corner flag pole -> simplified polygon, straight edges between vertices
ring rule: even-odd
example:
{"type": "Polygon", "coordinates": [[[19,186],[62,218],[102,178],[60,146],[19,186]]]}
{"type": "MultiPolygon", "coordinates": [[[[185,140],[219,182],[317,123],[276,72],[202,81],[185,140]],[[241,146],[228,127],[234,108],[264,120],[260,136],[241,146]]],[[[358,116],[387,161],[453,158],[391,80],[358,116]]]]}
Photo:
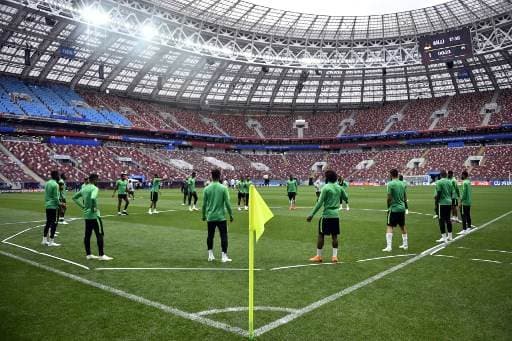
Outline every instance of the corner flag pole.
{"type": "Polygon", "coordinates": [[[254,340],[254,252],[255,234],[255,230],[249,230],[249,310],[248,308],[249,314],[249,340],[254,340]]]}
{"type": "Polygon", "coordinates": [[[251,198],[249,202],[249,303],[248,309],[249,313],[248,323],[249,325],[249,339],[254,341],[254,262],[255,244],[264,232],[264,224],[272,218],[273,214],[254,186],[252,184],[249,189],[249,197],[251,198]]]}

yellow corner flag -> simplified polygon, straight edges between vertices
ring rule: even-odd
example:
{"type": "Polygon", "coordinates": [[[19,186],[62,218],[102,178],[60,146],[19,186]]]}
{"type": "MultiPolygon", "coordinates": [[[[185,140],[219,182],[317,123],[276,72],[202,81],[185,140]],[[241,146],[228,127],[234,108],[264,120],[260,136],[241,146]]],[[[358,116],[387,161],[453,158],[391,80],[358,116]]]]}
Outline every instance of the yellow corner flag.
{"type": "Polygon", "coordinates": [[[273,214],[265,202],[256,189],[254,185],[251,185],[249,191],[249,196],[250,200],[249,207],[249,231],[255,231],[256,237],[256,241],[258,241],[264,231],[264,224],[272,218],[273,214]]]}
{"type": "Polygon", "coordinates": [[[264,224],[272,218],[273,214],[267,205],[254,186],[255,185],[251,185],[249,191],[249,271],[249,320],[248,318],[249,326],[249,339],[254,340],[254,254],[255,242],[260,238],[264,231],[264,224]]]}

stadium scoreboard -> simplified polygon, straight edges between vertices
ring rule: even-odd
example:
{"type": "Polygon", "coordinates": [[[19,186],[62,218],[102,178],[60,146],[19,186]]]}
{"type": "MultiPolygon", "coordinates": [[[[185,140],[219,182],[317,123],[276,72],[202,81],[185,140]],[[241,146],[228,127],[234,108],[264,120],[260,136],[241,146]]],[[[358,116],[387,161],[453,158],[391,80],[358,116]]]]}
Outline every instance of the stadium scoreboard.
{"type": "Polygon", "coordinates": [[[472,42],[469,28],[427,36],[419,37],[419,52],[421,53],[422,63],[427,64],[432,63],[452,61],[456,59],[465,59],[471,57],[473,54],[472,42]]]}

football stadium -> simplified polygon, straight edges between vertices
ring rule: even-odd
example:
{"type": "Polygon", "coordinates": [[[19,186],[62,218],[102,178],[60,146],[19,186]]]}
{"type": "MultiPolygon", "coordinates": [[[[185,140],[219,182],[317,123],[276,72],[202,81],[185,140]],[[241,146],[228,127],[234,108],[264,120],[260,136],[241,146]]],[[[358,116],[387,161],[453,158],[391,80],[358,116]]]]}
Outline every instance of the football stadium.
{"type": "Polygon", "coordinates": [[[10,340],[512,340],[512,2],[507,0],[272,1],[266,0],[0,0],[0,339],[10,340]]]}

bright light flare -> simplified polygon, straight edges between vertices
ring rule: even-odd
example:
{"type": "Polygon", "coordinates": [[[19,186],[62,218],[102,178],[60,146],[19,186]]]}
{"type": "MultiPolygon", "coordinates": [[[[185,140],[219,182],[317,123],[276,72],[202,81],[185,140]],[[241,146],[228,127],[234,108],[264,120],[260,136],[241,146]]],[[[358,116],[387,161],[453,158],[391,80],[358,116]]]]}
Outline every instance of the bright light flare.
{"type": "Polygon", "coordinates": [[[89,24],[95,25],[96,26],[100,26],[105,25],[109,23],[111,19],[108,13],[105,11],[100,7],[87,6],[82,9],[80,14],[81,14],[82,19],[89,24]]]}
{"type": "Polygon", "coordinates": [[[146,40],[152,40],[158,34],[158,30],[150,23],[147,23],[142,26],[141,31],[142,37],[146,40]]]}

